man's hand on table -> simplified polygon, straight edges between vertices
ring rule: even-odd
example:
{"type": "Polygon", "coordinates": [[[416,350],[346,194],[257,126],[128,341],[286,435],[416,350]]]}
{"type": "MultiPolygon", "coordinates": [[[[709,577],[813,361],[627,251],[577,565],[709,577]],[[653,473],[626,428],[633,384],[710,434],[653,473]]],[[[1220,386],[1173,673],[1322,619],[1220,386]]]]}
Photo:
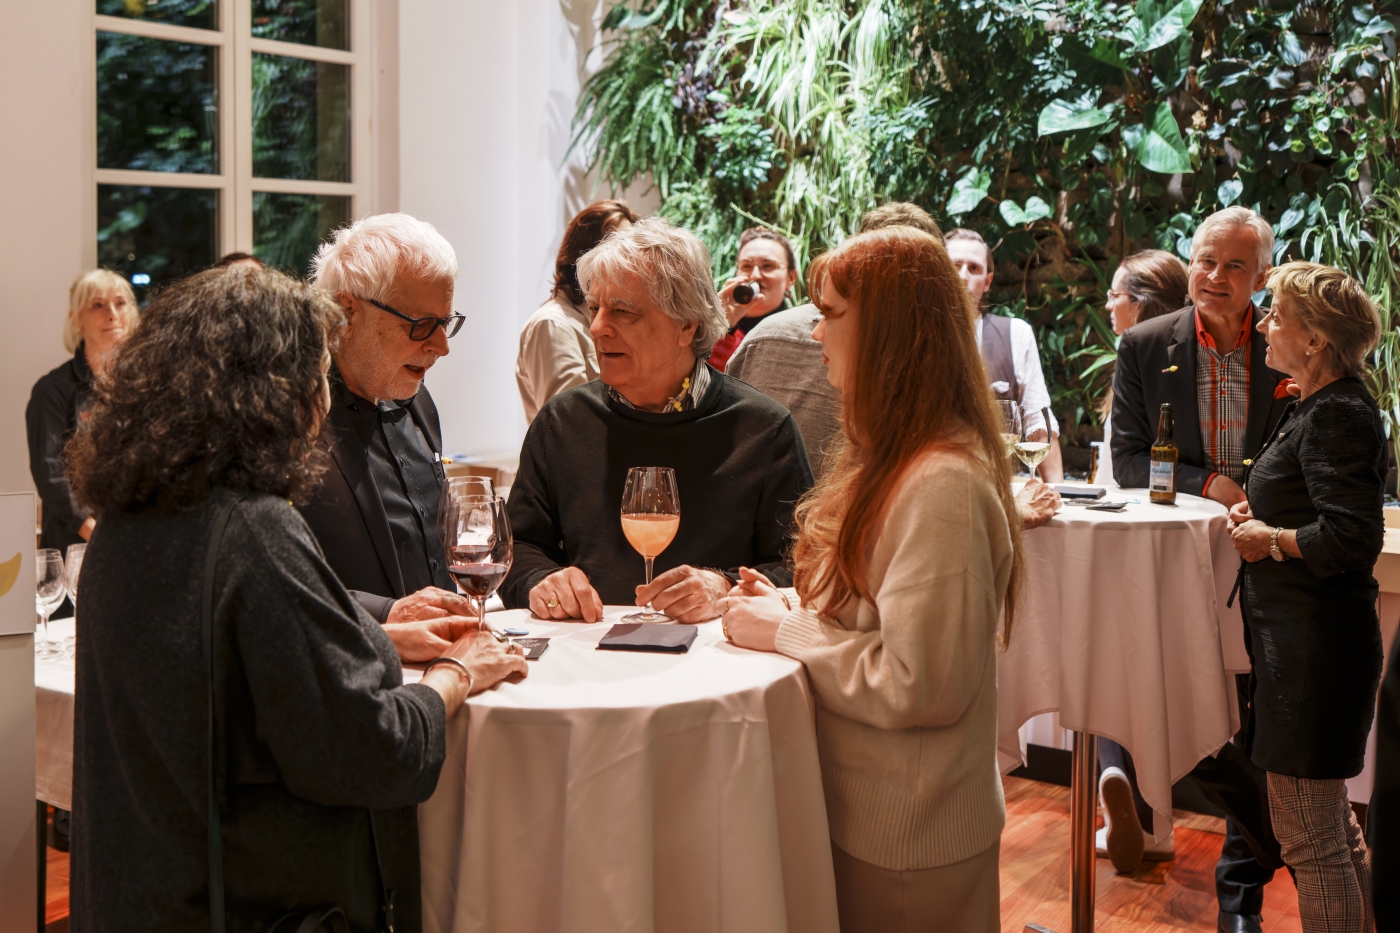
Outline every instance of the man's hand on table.
{"type": "Polygon", "coordinates": [[[650,584],[637,587],[636,605],[643,606],[650,602],[653,608],[682,623],[700,623],[712,620],[722,615],[717,603],[731,591],[731,580],[720,573],[684,565],[656,576],[650,584]]]}
{"type": "Polygon", "coordinates": [[[768,579],[761,574],[746,567],[740,567],[741,581],[718,603],[723,616],[723,628],[728,639],[740,647],[772,652],[776,650],[776,635],[783,620],[789,611],[788,603],[768,579]]]}
{"type": "Polygon", "coordinates": [[[454,616],[476,616],[475,606],[465,597],[430,585],[393,603],[385,624],[438,619],[454,616]]]}
{"type": "Polygon", "coordinates": [[[475,618],[467,618],[463,616],[444,616],[440,618],[413,621],[385,623],[382,627],[393,643],[402,661],[409,663],[421,663],[446,655],[453,644],[467,635],[478,631],[478,624],[475,618]]]}
{"type": "Polygon", "coordinates": [[[584,572],[575,567],[567,567],[548,575],[532,588],[529,595],[530,610],[537,618],[551,620],[581,620],[587,623],[599,622],[603,617],[603,603],[584,572]]]}
{"type": "Polygon", "coordinates": [[[1016,505],[1025,529],[1032,529],[1045,524],[1061,509],[1062,503],[1060,495],[1049,485],[1034,476],[1023,487],[1015,499],[1016,505]]]}

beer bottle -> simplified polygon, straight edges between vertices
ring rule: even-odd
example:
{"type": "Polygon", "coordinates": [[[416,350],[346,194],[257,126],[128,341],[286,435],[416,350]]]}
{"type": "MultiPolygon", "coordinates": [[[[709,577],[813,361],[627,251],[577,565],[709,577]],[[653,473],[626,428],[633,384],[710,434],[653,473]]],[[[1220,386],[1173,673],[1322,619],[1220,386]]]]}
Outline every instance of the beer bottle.
{"type": "Polygon", "coordinates": [[[1157,438],[1151,449],[1149,488],[1151,502],[1158,504],[1174,504],[1176,496],[1178,457],[1178,448],[1173,439],[1173,416],[1170,403],[1162,403],[1160,412],[1157,438]]]}

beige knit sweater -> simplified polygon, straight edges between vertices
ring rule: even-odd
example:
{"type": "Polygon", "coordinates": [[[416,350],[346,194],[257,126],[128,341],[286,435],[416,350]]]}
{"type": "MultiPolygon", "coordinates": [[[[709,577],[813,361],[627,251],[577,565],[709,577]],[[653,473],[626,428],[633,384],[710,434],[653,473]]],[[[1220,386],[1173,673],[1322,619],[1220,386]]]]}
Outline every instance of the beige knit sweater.
{"type": "Polygon", "coordinates": [[[849,855],[889,870],[916,870],[952,864],[982,852],[997,841],[1006,816],[996,754],[997,627],[1011,573],[1012,549],[1007,521],[994,486],[965,453],[936,449],[922,455],[910,468],[892,499],[869,562],[869,583],[876,602],[854,601],[828,616],[806,608],[791,611],[778,630],[777,650],[804,663],[816,696],[818,745],[832,838],[849,855]]]}

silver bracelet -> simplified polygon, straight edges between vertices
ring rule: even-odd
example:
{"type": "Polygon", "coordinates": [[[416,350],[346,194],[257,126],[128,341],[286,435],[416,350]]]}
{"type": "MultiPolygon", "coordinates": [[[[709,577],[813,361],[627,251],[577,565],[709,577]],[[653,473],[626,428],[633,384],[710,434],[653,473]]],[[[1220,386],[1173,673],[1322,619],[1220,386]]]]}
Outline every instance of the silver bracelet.
{"type": "Polygon", "coordinates": [[[424,669],[424,677],[432,670],[434,666],[441,664],[449,664],[454,665],[467,677],[468,683],[468,688],[467,695],[470,696],[474,688],[474,679],[470,671],[464,663],[455,658],[444,656],[435,659],[429,662],[424,669]]]}

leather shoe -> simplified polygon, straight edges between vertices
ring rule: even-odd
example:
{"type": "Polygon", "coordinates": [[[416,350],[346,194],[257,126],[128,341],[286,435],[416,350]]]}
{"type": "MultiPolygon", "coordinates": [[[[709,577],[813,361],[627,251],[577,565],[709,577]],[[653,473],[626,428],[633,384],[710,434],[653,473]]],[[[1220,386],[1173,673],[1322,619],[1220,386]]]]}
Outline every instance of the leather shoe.
{"type": "Polygon", "coordinates": [[[1218,915],[1218,933],[1263,933],[1261,915],[1249,915],[1220,911],[1218,915]]]}

